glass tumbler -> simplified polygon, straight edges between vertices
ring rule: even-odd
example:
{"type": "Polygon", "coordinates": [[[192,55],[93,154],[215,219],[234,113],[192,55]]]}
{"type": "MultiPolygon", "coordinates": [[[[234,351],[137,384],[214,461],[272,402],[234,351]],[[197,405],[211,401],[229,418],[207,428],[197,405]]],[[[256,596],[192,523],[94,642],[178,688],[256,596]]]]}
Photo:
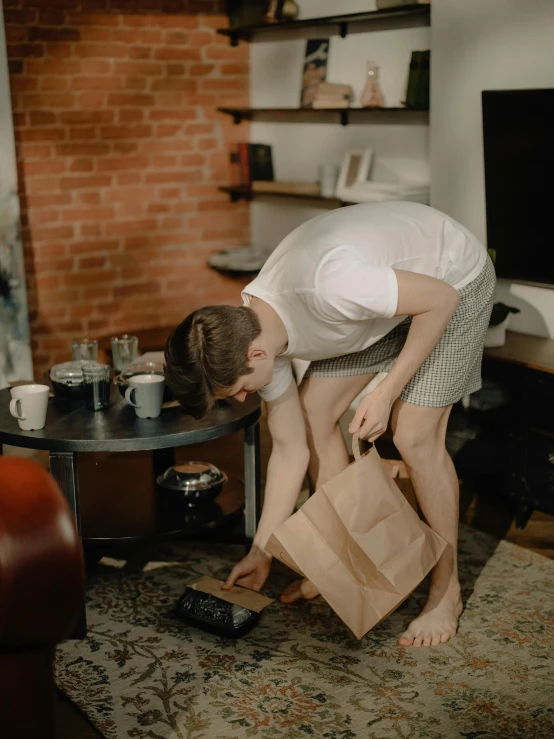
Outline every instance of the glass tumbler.
{"type": "Polygon", "coordinates": [[[94,411],[103,409],[109,406],[111,366],[103,364],[84,364],[82,368],[84,394],[87,408],[94,411]]]}
{"type": "Polygon", "coordinates": [[[73,361],[85,360],[91,362],[96,362],[98,358],[98,342],[95,340],[91,340],[84,338],[86,339],[76,339],[72,341],[72,357],[73,361]]]}
{"type": "Polygon", "coordinates": [[[119,373],[126,369],[129,365],[138,355],[138,338],[135,336],[124,335],[120,337],[111,337],[111,343],[114,369],[119,373]]]}

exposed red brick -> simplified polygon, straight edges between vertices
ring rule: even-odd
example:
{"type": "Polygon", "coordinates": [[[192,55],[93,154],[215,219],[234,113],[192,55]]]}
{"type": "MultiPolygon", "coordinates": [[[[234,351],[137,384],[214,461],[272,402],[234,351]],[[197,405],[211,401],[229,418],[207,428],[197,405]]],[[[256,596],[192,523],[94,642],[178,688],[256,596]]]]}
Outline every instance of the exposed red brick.
{"type": "Polygon", "coordinates": [[[22,198],[22,231],[29,282],[27,292],[36,372],[68,357],[72,336],[110,334],[180,321],[187,312],[205,302],[237,302],[242,280],[225,278],[205,265],[210,252],[231,243],[248,243],[248,204],[232,204],[216,187],[230,180],[229,149],[248,137],[248,123],[235,129],[227,117],[216,113],[216,106],[248,98],[247,44],[233,48],[213,30],[226,24],[224,16],[189,15],[184,8],[215,6],[213,1],[161,0],[4,0],[12,91],[12,103],[22,198]]]}
{"type": "Polygon", "coordinates": [[[113,93],[108,96],[107,102],[109,106],[118,107],[127,105],[140,107],[151,106],[155,104],[155,100],[154,96],[150,94],[130,93],[113,93]]]}
{"type": "Polygon", "coordinates": [[[200,49],[197,49],[185,47],[160,47],[155,50],[154,57],[155,59],[164,60],[176,60],[199,61],[201,60],[201,53],[200,49]]]}
{"type": "Polygon", "coordinates": [[[32,27],[28,29],[28,37],[29,41],[49,41],[58,43],[72,41],[78,41],[80,38],[80,32],[78,29],[66,27],[62,28],[48,28],[37,26],[39,27],[32,27]]]}
{"type": "Polygon", "coordinates": [[[110,76],[106,77],[106,76],[97,77],[93,76],[84,76],[82,77],[74,77],[71,81],[70,89],[75,90],[94,90],[98,89],[103,90],[115,90],[121,88],[121,81],[118,77],[110,76]]]}
{"type": "Polygon", "coordinates": [[[145,124],[132,126],[128,125],[117,125],[101,127],[100,132],[102,138],[107,139],[121,138],[124,139],[139,138],[150,137],[152,134],[152,126],[145,124]]]}
{"type": "Polygon", "coordinates": [[[62,123],[73,124],[109,123],[113,121],[115,115],[113,110],[100,110],[82,111],[77,111],[61,112],[60,117],[62,123]]]}

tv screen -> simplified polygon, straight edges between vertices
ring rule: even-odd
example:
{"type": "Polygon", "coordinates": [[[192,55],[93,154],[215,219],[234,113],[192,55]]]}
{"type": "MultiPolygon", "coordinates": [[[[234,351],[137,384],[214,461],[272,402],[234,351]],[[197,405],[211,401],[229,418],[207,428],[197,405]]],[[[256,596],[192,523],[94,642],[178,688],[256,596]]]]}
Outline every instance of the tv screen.
{"type": "Polygon", "coordinates": [[[487,239],[487,248],[496,250],[496,275],[512,280],[554,286],[554,89],[483,91],[482,96],[487,239]]]}

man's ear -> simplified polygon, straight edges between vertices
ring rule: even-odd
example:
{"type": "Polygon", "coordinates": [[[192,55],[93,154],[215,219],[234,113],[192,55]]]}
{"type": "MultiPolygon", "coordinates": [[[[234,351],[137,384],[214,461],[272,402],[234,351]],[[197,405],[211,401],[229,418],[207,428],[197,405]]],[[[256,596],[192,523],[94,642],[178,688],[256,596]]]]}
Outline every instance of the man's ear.
{"type": "Polygon", "coordinates": [[[263,349],[252,345],[249,347],[247,357],[248,361],[263,360],[267,358],[267,352],[263,349]]]}

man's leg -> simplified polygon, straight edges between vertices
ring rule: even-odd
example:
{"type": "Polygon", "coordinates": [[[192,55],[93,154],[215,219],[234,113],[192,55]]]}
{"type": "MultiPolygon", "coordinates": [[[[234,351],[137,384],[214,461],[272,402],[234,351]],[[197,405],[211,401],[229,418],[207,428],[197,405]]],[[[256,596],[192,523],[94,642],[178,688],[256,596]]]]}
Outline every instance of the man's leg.
{"type": "MultiPolygon", "coordinates": [[[[311,486],[315,490],[345,469],[350,461],[339,424],[340,419],[355,398],[377,373],[367,373],[363,375],[335,378],[331,377],[309,378],[302,383],[300,389],[300,399],[305,417],[310,456],[310,461],[308,470],[311,486]]],[[[307,580],[298,580],[287,587],[281,596],[282,602],[290,603],[302,597],[310,599],[317,596],[318,592],[314,585],[307,580]]]]}
{"type": "Polygon", "coordinates": [[[414,620],[399,641],[402,646],[430,646],[445,642],[455,635],[462,606],[457,567],[457,549],[459,506],[459,484],[453,463],[445,447],[446,428],[452,406],[437,408],[418,406],[398,399],[393,409],[392,424],[395,444],[407,466],[420,507],[430,527],[448,542],[448,546],[432,572],[430,589],[427,602],[420,616],[414,620]]]}

